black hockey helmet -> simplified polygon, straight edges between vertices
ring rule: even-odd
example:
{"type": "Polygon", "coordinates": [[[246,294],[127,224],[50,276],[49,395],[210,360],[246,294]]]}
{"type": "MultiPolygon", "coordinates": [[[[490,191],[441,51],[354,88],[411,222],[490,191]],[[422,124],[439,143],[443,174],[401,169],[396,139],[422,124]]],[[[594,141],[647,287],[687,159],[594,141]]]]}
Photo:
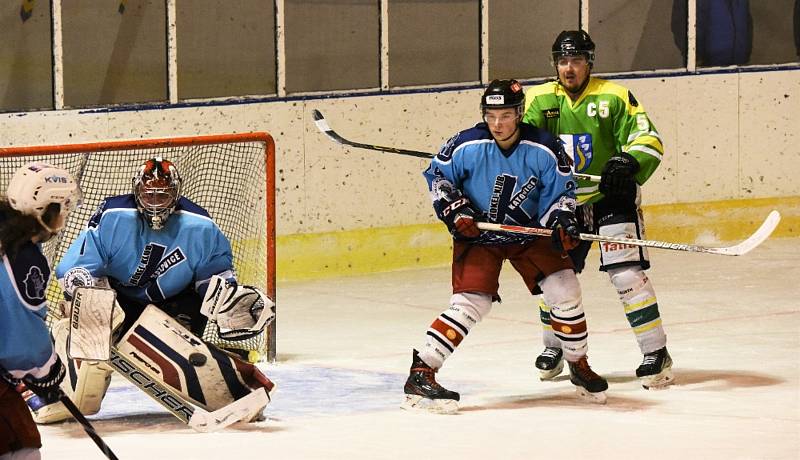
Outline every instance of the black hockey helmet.
{"type": "Polygon", "coordinates": [[[554,66],[557,63],[558,59],[564,56],[569,56],[584,55],[590,65],[593,65],[595,54],[595,45],[588,33],[582,30],[565,30],[560,33],[555,40],[552,46],[552,53],[554,66]]]}
{"type": "Polygon", "coordinates": [[[495,78],[487,87],[482,96],[480,105],[482,114],[485,114],[487,109],[506,108],[516,108],[521,115],[525,97],[522,85],[517,81],[513,79],[501,80],[495,78]]]}

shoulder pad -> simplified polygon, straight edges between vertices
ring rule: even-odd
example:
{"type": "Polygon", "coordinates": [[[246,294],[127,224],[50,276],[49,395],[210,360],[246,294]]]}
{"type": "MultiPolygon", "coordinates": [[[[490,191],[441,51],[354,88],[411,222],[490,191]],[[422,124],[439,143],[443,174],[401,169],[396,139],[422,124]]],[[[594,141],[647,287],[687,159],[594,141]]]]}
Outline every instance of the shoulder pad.
{"type": "Polygon", "coordinates": [[[177,211],[185,211],[190,213],[199,215],[210,218],[210,214],[204,208],[185,197],[181,196],[178,202],[175,209],[177,211]]]}
{"type": "Polygon", "coordinates": [[[437,160],[444,162],[450,161],[455,150],[464,143],[471,141],[483,139],[492,139],[491,135],[486,124],[482,122],[475,125],[474,127],[461,131],[447,141],[440,149],[436,156],[437,160]]]}
{"type": "Polygon", "coordinates": [[[35,244],[28,242],[23,245],[15,257],[11,267],[17,288],[22,299],[30,305],[40,305],[45,301],[46,295],[47,280],[49,279],[50,271],[47,261],[35,244]]]}

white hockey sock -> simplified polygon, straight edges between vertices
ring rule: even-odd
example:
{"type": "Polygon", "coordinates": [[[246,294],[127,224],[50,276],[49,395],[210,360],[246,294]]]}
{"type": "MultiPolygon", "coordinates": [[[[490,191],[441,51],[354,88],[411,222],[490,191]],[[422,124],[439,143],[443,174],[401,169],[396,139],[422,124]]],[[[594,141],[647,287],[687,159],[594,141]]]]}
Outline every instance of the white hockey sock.
{"type": "Polygon", "coordinates": [[[543,298],[540,298],[538,308],[539,306],[540,318],[542,325],[542,336],[544,347],[550,347],[561,348],[561,341],[556,337],[551,324],[551,307],[546,304],[543,298]]]}
{"type": "Polygon", "coordinates": [[[627,319],[636,337],[637,342],[643,355],[666,346],[666,335],[664,331],[653,286],[645,272],[639,267],[624,267],[608,271],[612,283],[615,287],[622,302],[627,319]]]}
{"type": "Polygon", "coordinates": [[[473,327],[491,310],[491,296],[487,294],[473,293],[458,293],[451,296],[451,306],[439,315],[428,328],[425,346],[419,351],[419,357],[427,364],[435,369],[441,368],[445,360],[451,355],[473,327]]]}
{"type": "Polygon", "coordinates": [[[560,341],[566,360],[574,362],[586,355],[588,347],[588,336],[580,289],[576,275],[572,270],[562,270],[548,276],[539,283],[542,289],[545,303],[551,306],[550,321],[555,337],[560,341]]]}

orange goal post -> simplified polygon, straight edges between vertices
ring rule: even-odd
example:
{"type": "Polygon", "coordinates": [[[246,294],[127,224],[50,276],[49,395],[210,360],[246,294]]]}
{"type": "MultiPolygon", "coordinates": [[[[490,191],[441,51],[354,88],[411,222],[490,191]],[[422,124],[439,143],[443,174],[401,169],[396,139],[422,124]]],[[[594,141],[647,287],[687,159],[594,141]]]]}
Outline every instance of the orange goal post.
{"type": "MultiPolygon", "coordinates": [[[[266,132],[245,133],[43,146],[0,148],[0,194],[4,195],[14,170],[31,161],[43,161],[68,170],[80,184],[83,194],[83,205],[70,215],[63,232],[42,246],[52,268],[56,265],[68,247],[86,225],[103,198],[132,192],[132,181],[138,167],[147,159],[160,156],[173,162],[177,167],[183,180],[182,194],[207,210],[231,243],[238,283],[256,286],[276,300],[275,271],[275,149],[273,138],[266,132]]],[[[216,326],[209,323],[203,338],[212,343],[239,350],[252,361],[276,359],[275,321],[261,335],[241,342],[225,342],[216,335],[216,326]]],[[[49,316],[57,318],[61,315],[55,307],[62,296],[55,279],[51,279],[48,288],[49,316]]]]}

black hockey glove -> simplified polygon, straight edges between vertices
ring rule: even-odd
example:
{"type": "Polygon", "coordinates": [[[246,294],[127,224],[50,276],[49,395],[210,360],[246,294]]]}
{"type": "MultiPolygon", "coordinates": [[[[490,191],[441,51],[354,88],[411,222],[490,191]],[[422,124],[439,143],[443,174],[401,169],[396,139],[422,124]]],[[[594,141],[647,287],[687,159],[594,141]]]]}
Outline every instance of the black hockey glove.
{"type": "Polygon", "coordinates": [[[29,375],[25,376],[22,380],[27,388],[42,399],[45,404],[49,404],[58,401],[63,394],[59,386],[65,377],[66,369],[58,356],[56,356],[56,361],[52,366],[49,373],[45,376],[40,378],[36,378],[29,375]]]}
{"type": "Polygon", "coordinates": [[[626,203],[635,203],[637,189],[635,175],[639,170],[640,166],[636,159],[629,154],[624,152],[610,158],[604,166],[601,176],[601,180],[599,186],[599,191],[605,195],[609,200],[620,201],[626,203]]]}
{"type": "Polygon", "coordinates": [[[441,217],[448,229],[455,239],[468,240],[474,239],[480,236],[480,232],[475,223],[475,218],[478,213],[473,207],[469,199],[463,195],[451,202],[442,204],[446,204],[441,210],[441,217]]]}
{"type": "Polygon", "coordinates": [[[580,232],[578,222],[574,213],[566,210],[560,210],[555,212],[551,218],[550,227],[553,231],[551,236],[553,247],[560,252],[566,252],[578,246],[580,242],[580,232]]]}

